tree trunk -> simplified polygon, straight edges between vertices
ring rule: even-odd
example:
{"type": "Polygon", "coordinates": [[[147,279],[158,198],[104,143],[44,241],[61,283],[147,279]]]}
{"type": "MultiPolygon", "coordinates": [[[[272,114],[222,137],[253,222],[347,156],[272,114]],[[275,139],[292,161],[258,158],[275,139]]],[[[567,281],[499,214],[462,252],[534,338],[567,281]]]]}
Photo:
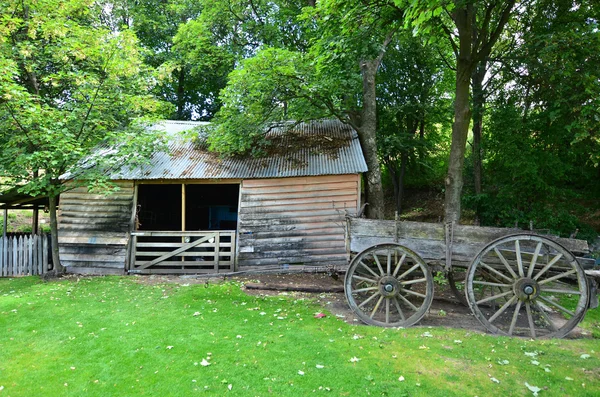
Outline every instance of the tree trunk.
{"type": "Polygon", "coordinates": [[[459,222],[461,213],[461,196],[463,184],[463,171],[467,137],[471,115],[469,100],[471,69],[472,71],[472,16],[472,6],[467,5],[456,9],[454,13],[454,17],[459,36],[459,49],[457,62],[454,110],[454,121],[452,129],[452,138],[448,172],[445,183],[446,187],[445,198],[445,222],[459,222]]]}
{"type": "Polygon", "coordinates": [[[179,71],[178,79],[177,94],[177,120],[184,120],[185,102],[185,71],[183,67],[179,71]]]}
{"type": "Polygon", "coordinates": [[[65,269],[62,265],[60,261],[58,238],[57,210],[58,199],[58,195],[50,194],[49,197],[50,226],[51,232],[51,250],[54,272],[56,275],[63,274],[65,269]]]}
{"type": "MultiPolygon", "coordinates": [[[[483,116],[485,105],[485,96],[483,90],[483,82],[487,68],[487,61],[483,60],[479,64],[472,76],[473,102],[473,130],[472,128],[473,138],[472,152],[473,158],[473,171],[475,195],[478,196],[482,193],[482,163],[481,140],[482,134],[483,116]]],[[[480,212],[479,204],[476,208],[476,224],[479,224],[480,212]]]]}
{"type": "Polygon", "coordinates": [[[376,83],[375,79],[380,60],[381,59],[361,61],[361,67],[363,83],[363,107],[361,117],[361,123],[358,133],[364,156],[369,170],[365,174],[367,195],[369,202],[367,209],[367,217],[374,219],[384,219],[384,198],[381,177],[380,165],[378,154],[376,136],[377,125],[376,106],[376,83]]]}

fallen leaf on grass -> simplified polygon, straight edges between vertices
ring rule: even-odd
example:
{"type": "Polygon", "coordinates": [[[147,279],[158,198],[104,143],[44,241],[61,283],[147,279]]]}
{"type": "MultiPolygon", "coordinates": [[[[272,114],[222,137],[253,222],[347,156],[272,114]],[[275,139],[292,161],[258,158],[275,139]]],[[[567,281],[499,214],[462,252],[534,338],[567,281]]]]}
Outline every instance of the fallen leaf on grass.
{"type": "Polygon", "coordinates": [[[491,377],[490,380],[495,383],[499,384],[500,382],[499,380],[493,377],[491,377]]]}
{"type": "Polygon", "coordinates": [[[351,357],[349,361],[353,363],[357,363],[356,362],[360,361],[360,358],[355,357],[351,357]]]}
{"type": "Polygon", "coordinates": [[[582,359],[587,359],[591,357],[589,354],[583,354],[579,357],[582,359]]]}
{"type": "Polygon", "coordinates": [[[232,384],[229,384],[228,387],[228,388],[231,392],[232,388],[232,384]]]}
{"type": "Polygon", "coordinates": [[[321,369],[325,368],[324,367],[323,365],[318,364],[317,363],[316,368],[321,369]]]}
{"type": "Polygon", "coordinates": [[[402,376],[400,376],[398,379],[398,381],[402,382],[406,379],[402,376]]]}
{"type": "Polygon", "coordinates": [[[210,365],[212,364],[205,359],[203,359],[200,364],[201,365],[205,367],[210,365]]]}
{"type": "Polygon", "coordinates": [[[299,370],[298,372],[298,376],[299,375],[303,376],[305,373],[303,371],[299,370]]]}
{"type": "Polygon", "coordinates": [[[326,315],[325,314],[321,312],[317,312],[316,314],[315,312],[314,318],[317,318],[318,319],[326,317],[326,315]]]}
{"type": "Polygon", "coordinates": [[[533,395],[537,397],[538,396],[538,392],[542,390],[542,389],[536,386],[529,385],[526,381],[525,383],[525,385],[533,394],[533,395]]]}
{"type": "Polygon", "coordinates": [[[166,348],[170,350],[175,346],[167,346],[166,348]]]}

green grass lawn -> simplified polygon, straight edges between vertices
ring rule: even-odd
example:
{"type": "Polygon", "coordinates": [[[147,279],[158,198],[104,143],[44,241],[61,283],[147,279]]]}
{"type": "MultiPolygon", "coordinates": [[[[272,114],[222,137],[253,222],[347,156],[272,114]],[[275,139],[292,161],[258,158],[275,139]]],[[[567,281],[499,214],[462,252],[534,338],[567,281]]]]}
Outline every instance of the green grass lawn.
{"type": "Polygon", "coordinates": [[[600,344],[598,339],[536,341],[492,336],[469,331],[434,328],[387,329],[360,325],[349,325],[326,312],[326,318],[315,318],[314,313],[322,310],[315,303],[287,296],[265,298],[245,295],[237,284],[227,283],[217,285],[141,284],[133,277],[99,277],[42,282],[37,277],[0,280],[0,396],[112,396],[134,395],[163,396],[216,395],[265,396],[271,395],[398,396],[531,396],[538,387],[540,396],[600,396],[600,344]]]}

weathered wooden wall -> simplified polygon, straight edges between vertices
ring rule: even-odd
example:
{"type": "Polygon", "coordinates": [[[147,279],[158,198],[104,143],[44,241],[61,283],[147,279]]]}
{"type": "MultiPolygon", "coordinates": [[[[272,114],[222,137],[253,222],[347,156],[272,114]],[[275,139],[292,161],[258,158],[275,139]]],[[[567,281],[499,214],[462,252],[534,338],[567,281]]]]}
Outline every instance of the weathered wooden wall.
{"type": "Polygon", "coordinates": [[[89,193],[86,188],[80,187],[61,194],[59,212],[59,245],[62,264],[68,267],[67,271],[76,272],[101,273],[122,273],[125,269],[134,191],[134,181],[118,181],[119,191],[107,196],[100,194],[89,193]]]}
{"type": "Polygon", "coordinates": [[[356,214],[360,198],[360,175],[345,175],[243,180],[241,187],[241,199],[239,211],[239,247],[238,266],[239,270],[252,267],[280,267],[288,264],[291,269],[294,265],[347,265],[348,257],[345,247],[345,214],[356,214]]]}

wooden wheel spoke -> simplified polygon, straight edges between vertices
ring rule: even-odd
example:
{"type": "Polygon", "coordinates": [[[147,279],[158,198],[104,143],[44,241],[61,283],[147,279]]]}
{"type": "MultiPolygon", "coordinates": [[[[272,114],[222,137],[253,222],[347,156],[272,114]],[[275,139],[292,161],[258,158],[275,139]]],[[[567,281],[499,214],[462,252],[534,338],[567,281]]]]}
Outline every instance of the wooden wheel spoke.
{"type": "Polygon", "coordinates": [[[491,323],[503,313],[504,313],[509,306],[517,299],[516,296],[513,296],[510,300],[505,303],[499,310],[495,312],[493,316],[488,319],[488,322],[491,323]]]}
{"type": "Polygon", "coordinates": [[[562,294],[581,295],[581,292],[578,290],[573,290],[553,289],[549,289],[543,288],[542,287],[541,292],[545,292],[562,294]]]}
{"type": "Polygon", "coordinates": [[[529,267],[527,277],[531,279],[535,266],[536,262],[543,244],[542,242],[538,242],[533,256],[529,267]]]}
{"type": "Polygon", "coordinates": [[[541,315],[544,319],[551,331],[551,332],[555,332],[558,331],[558,330],[554,324],[550,319],[547,314],[543,308],[539,306],[535,301],[533,305],[536,309],[541,315]]]}
{"type": "Polygon", "coordinates": [[[393,301],[396,308],[398,312],[398,313],[403,321],[407,320],[406,319],[398,301],[397,297],[393,297],[393,301]]]}
{"type": "Polygon", "coordinates": [[[417,263],[409,269],[399,276],[396,278],[399,280],[403,279],[405,277],[413,271],[418,268],[419,268],[420,265],[417,263]]]}
{"type": "Polygon", "coordinates": [[[370,315],[370,318],[374,318],[373,317],[379,308],[380,305],[384,298],[384,296],[380,296],[380,297],[377,302],[373,310],[370,315]]]}
{"type": "Polygon", "coordinates": [[[388,323],[390,322],[390,300],[388,297],[385,301],[385,322],[388,323]]]}
{"type": "Polygon", "coordinates": [[[364,287],[366,288],[362,288],[353,290],[354,293],[367,292],[367,291],[378,290],[378,287],[364,287]]]}
{"type": "Polygon", "coordinates": [[[377,278],[381,277],[378,275],[370,268],[361,261],[358,263],[375,277],[377,278]]]}
{"type": "Polygon", "coordinates": [[[565,272],[543,280],[538,282],[541,285],[547,284],[548,283],[568,276],[576,273],[577,271],[576,269],[572,269],[572,270],[565,272]]]}
{"type": "Polygon", "coordinates": [[[391,274],[392,251],[390,250],[388,250],[387,261],[387,270],[386,274],[389,275],[391,274]]]}
{"type": "Polygon", "coordinates": [[[475,280],[474,279],[473,284],[480,285],[485,285],[495,287],[497,287],[512,288],[512,285],[510,284],[494,283],[492,282],[475,280]]]}
{"type": "Polygon", "coordinates": [[[357,306],[360,308],[361,308],[376,297],[380,295],[382,295],[378,291],[369,297],[364,301],[357,306]]]}
{"type": "Polygon", "coordinates": [[[519,240],[517,239],[515,242],[516,259],[517,261],[518,273],[520,277],[524,277],[524,273],[522,260],[519,240]]]}
{"type": "Polygon", "coordinates": [[[538,299],[542,300],[542,301],[559,309],[565,313],[570,315],[574,317],[575,313],[557,303],[553,301],[542,296],[538,296],[538,299]]]}
{"type": "Polygon", "coordinates": [[[512,279],[504,274],[493,268],[487,264],[483,262],[480,262],[480,263],[483,267],[487,269],[493,273],[496,274],[501,277],[510,282],[511,282],[515,279],[512,279]]]}
{"type": "Polygon", "coordinates": [[[564,254],[560,253],[557,255],[537,273],[535,277],[533,277],[534,280],[538,280],[545,272],[559,260],[564,256],[562,255],[564,254]]]}
{"type": "Polygon", "coordinates": [[[405,281],[401,281],[400,284],[404,286],[409,285],[425,282],[427,282],[427,278],[418,278],[420,279],[416,279],[405,281]]]}
{"type": "Polygon", "coordinates": [[[393,277],[397,277],[396,276],[402,265],[406,257],[406,253],[403,253],[403,254],[397,264],[393,273],[393,277]]]}
{"type": "Polygon", "coordinates": [[[494,246],[494,251],[497,256],[509,272],[514,279],[517,279],[518,277],[508,262],[504,257],[500,251],[495,247],[494,246]]]}
{"type": "Polygon", "coordinates": [[[515,326],[517,321],[522,302],[519,300],[516,305],[515,310],[513,314],[510,326],[508,333],[510,335],[512,335],[515,326]]]}
{"type": "Polygon", "coordinates": [[[402,295],[398,295],[398,296],[401,300],[412,308],[415,312],[418,311],[418,308],[411,302],[403,296],[402,295]]]}
{"type": "Polygon", "coordinates": [[[354,274],[353,273],[352,278],[355,279],[367,282],[374,284],[377,284],[377,281],[375,280],[360,276],[354,274]]]}
{"type": "Polygon", "coordinates": [[[376,251],[371,254],[373,257],[375,261],[380,272],[381,277],[382,276],[385,274],[382,267],[378,257],[377,254],[377,252],[376,251]]]}
{"type": "Polygon", "coordinates": [[[529,302],[525,302],[526,312],[530,330],[531,337],[534,339],[536,338],[535,326],[531,311],[531,306],[529,302]]]}
{"type": "Polygon", "coordinates": [[[496,295],[491,296],[480,300],[476,302],[476,304],[480,304],[485,303],[489,301],[498,299],[499,298],[504,297],[513,293],[513,291],[511,290],[509,290],[496,295]]]}

